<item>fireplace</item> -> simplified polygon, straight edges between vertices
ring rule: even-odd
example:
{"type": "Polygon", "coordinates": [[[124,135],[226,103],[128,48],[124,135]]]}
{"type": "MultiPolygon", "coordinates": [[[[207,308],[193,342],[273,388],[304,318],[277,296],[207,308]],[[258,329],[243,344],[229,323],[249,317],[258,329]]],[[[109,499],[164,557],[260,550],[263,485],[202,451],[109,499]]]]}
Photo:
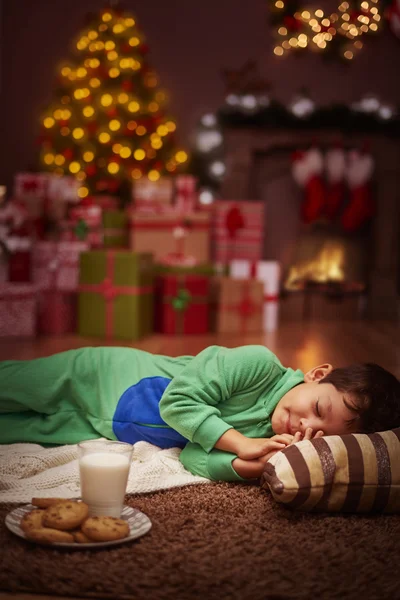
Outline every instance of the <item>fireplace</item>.
{"type": "Polygon", "coordinates": [[[284,290],[289,291],[302,290],[306,288],[322,286],[334,289],[365,291],[369,266],[368,247],[368,237],[364,235],[356,238],[343,235],[334,231],[329,227],[317,226],[302,234],[294,252],[294,258],[285,275],[282,284],[284,290]]]}
{"type": "MultiPolygon", "coordinates": [[[[375,172],[377,213],[368,226],[356,234],[347,235],[337,226],[322,222],[304,226],[300,218],[301,193],[293,180],[291,172],[291,155],[294,150],[308,145],[311,139],[328,147],[334,144],[340,132],[330,131],[318,134],[323,143],[318,142],[313,131],[292,131],[237,128],[227,128],[224,134],[226,158],[226,174],[222,187],[222,199],[265,200],[265,240],[263,254],[264,260],[278,260],[282,266],[281,318],[355,318],[365,316],[372,318],[398,320],[399,298],[397,288],[397,275],[400,269],[399,249],[400,197],[400,142],[378,134],[370,136],[371,150],[376,162],[375,172]]],[[[344,147],[361,147],[365,137],[355,134],[347,138],[342,134],[344,147]]]]}

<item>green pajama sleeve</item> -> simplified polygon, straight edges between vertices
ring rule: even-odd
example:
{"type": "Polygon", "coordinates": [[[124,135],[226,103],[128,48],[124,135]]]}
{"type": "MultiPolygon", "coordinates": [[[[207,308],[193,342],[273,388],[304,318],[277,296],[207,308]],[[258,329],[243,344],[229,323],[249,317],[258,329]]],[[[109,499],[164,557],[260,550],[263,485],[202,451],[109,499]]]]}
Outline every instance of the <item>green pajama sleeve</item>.
{"type": "Polygon", "coordinates": [[[203,477],[217,481],[246,481],[233,469],[232,462],[237,456],[231,453],[214,449],[208,453],[201,448],[198,444],[188,443],[182,451],[180,455],[180,460],[186,469],[192,473],[203,477]]]}

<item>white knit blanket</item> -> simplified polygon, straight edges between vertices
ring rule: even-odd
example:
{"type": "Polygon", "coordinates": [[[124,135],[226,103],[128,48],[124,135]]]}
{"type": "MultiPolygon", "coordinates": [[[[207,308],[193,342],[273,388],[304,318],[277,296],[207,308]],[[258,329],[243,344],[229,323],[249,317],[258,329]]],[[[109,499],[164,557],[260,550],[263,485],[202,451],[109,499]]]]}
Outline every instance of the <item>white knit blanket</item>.
{"type": "MultiPolygon", "coordinates": [[[[45,448],[37,444],[20,443],[0,446],[0,502],[30,502],[33,496],[40,497],[62,497],[75,498],[80,496],[80,490],[77,445],[66,445],[53,448],[45,448]]],[[[179,460],[180,448],[172,448],[163,450],[146,442],[139,442],[134,445],[134,450],[127,488],[127,493],[137,494],[186,485],[201,483],[210,483],[209,479],[193,475],[187,471],[179,460]]]]}

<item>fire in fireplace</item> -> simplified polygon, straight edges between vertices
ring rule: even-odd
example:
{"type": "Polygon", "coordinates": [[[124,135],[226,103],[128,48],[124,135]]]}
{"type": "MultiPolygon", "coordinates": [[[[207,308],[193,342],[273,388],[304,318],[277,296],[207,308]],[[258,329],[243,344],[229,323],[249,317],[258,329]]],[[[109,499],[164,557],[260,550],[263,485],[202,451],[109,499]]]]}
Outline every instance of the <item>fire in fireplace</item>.
{"type": "Polygon", "coordinates": [[[284,286],[287,291],[301,290],[310,286],[329,286],[347,289],[356,289],[361,291],[365,288],[367,261],[368,259],[364,240],[347,237],[339,234],[329,235],[322,231],[318,232],[314,231],[301,236],[291,265],[288,270],[284,286]]]}

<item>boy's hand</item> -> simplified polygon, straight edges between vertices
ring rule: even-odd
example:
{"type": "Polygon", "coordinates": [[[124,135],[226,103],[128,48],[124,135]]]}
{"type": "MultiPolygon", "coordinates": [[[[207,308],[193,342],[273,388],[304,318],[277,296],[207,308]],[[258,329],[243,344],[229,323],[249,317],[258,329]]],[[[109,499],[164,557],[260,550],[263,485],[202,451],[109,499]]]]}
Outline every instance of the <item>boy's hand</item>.
{"type": "Polygon", "coordinates": [[[251,460],[256,459],[277,451],[281,450],[292,443],[294,436],[287,434],[279,434],[281,435],[276,435],[270,438],[246,438],[240,445],[237,452],[238,457],[244,460],[251,460]]]}
{"type": "Polygon", "coordinates": [[[296,432],[294,436],[292,436],[293,440],[289,443],[292,444],[302,440],[307,440],[316,439],[323,436],[324,432],[321,430],[317,431],[315,435],[313,435],[313,431],[312,428],[307,428],[304,434],[304,435],[300,432],[296,432]]]}

